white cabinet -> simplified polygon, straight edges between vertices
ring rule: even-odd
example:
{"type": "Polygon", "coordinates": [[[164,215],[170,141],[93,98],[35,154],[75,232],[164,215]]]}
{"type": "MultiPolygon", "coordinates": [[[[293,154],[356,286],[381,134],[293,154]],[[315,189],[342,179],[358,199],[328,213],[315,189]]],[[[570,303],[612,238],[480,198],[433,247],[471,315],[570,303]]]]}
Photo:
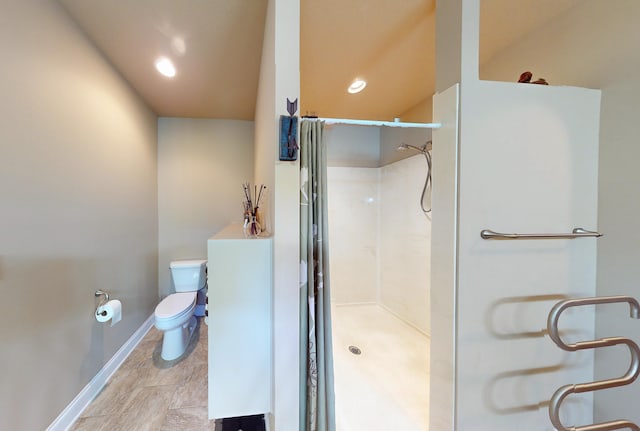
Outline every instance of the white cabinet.
{"type": "Polygon", "coordinates": [[[244,237],[241,224],[233,224],[208,240],[208,413],[209,419],[216,419],[269,413],[271,409],[272,377],[272,241],[270,237],[248,239],[244,237]]]}

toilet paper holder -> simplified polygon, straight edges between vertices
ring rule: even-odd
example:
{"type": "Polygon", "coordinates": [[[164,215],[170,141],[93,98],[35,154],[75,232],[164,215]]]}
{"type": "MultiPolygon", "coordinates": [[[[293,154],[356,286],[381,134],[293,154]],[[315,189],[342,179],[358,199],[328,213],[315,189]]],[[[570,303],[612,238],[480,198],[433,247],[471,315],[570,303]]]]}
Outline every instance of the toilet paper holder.
{"type": "Polygon", "coordinates": [[[104,298],[100,300],[95,312],[96,315],[100,314],[104,316],[105,315],[107,314],[106,311],[99,312],[100,307],[107,303],[109,300],[109,294],[106,292],[102,290],[98,290],[96,291],[95,292],[95,297],[99,297],[103,296],[104,298]]]}

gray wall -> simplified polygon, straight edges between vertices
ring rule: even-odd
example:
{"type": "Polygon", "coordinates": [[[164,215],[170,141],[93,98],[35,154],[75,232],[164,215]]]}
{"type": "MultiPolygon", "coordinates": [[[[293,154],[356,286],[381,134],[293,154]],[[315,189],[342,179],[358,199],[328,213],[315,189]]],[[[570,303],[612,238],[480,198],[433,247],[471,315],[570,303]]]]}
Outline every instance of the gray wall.
{"type": "Polygon", "coordinates": [[[173,118],[160,118],[158,122],[158,178],[159,258],[158,275],[160,296],[164,297],[173,291],[170,281],[169,262],[177,259],[207,258],[207,239],[232,222],[242,222],[243,215],[242,204],[243,197],[242,182],[253,182],[254,158],[254,123],[249,121],[173,118]]]}
{"type": "Polygon", "coordinates": [[[0,95],[0,319],[0,381],[0,430],[44,430],[151,314],[157,301],[157,216],[156,117],[86,39],[57,2],[45,0],[0,0],[0,95]],[[94,321],[94,290],[104,289],[123,302],[123,320],[113,327],[94,321]]]}
{"type": "Polygon", "coordinates": [[[327,165],[333,167],[378,167],[380,162],[380,127],[342,125],[334,125],[325,127],[325,140],[327,148],[327,165]]]}
{"type": "MultiPolygon", "coordinates": [[[[640,70],[640,58],[637,54],[638,29],[637,24],[640,19],[640,2],[633,0],[617,0],[606,2],[598,0],[584,0],[571,10],[503,52],[480,69],[481,79],[515,81],[522,71],[531,70],[535,77],[544,77],[553,85],[575,85],[602,89],[600,145],[598,229],[606,235],[598,241],[597,288],[598,296],[625,294],[640,298],[640,234],[633,227],[640,211],[640,170],[636,167],[640,156],[638,141],[640,134],[640,82],[637,78],[640,70]]],[[[640,422],[640,412],[637,408],[637,401],[640,397],[640,384],[636,383],[628,388],[602,391],[595,395],[595,421],[625,418],[640,422]]],[[[640,344],[640,322],[630,320],[624,306],[603,306],[596,315],[596,337],[623,335],[632,337],[640,344]]],[[[604,349],[596,353],[596,378],[606,378],[622,375],[628,367],[628,356],[623,349],[604,349]]]]}
{"type": "Polygon", "coordinates": [[[420,154],[413,149],[401,151],[397,148],[402,144],[412,145],[420,148],[424,146],[427,141],[431,140],[431,129],[411,128],[400,128],[382,127],[380,134],[381,147],[380,150],[380,166],[384,166],[415,155],[420,154]]]}
{"type": "Polygon", "coordinates": [[[380,167],[416,155],[416,151],[399,151],[398,147],[402,144],[406,144],[421,147],[431,138],[431,130],[417,128],[381,127],[346,125],[333,125],[325,127],[325,139],[327,147],[327,165],[333,167],[380,167]]]}

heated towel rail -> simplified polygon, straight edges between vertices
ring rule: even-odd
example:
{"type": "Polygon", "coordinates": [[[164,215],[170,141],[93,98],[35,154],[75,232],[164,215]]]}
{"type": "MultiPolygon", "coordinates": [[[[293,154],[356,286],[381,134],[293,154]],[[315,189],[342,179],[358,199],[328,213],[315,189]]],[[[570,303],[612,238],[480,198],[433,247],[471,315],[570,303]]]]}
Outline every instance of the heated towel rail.
{"type": "Polygon", "coordinates": [[[634,431],[640,431],[640,427],[628,420],[618,420],[583,426],[566,428],[561,422],[559,416],[561,403],[570,394],[590,392],[632,384],[640,374],[640,349],[634,341],[623,337],[612,337],[567,344],[560,337],[558,327],[558,321],[562,312],[571,307],[590,305],[618,303],[628,303],[630,307],[630,318],[640,319],[640,306],[637,300],[628,296],[610,296],[608,297],[599,297],[564,300],[556,304],[549,313],[547,324],[548,333],[557,346],[566,351],[574,351],[598,348],[624,344],[629,348],[631,355],[631,363],[627,372],[622,377],[586,383],[564,385],[556,391],[551,399],[549,407],[549,414],[551,422],[558,431],[607,431],[623,429],[630,429],[634,431]]]}
{"type": "Polygon", "coordinates": [[[590,231],[579,227],[573,229],[571,233],[553,233],[531,234],[505,233],[496,232],[488,229],[482,230],[480,234],[481,237],[486,240],[492,239],[493,240],[515,240],[538,239],[573,239],[587,237],[600,237],[603,235],[596,231],[590,231]]]}

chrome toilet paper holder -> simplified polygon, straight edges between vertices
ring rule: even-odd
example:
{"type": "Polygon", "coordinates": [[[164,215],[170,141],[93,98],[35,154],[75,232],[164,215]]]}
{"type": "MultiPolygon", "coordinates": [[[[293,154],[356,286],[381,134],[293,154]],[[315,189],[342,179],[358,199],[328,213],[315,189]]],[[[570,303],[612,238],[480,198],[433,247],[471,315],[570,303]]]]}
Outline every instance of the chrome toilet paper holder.
{"type": "Polygon", "coordinates": [[[109,294],[106,292],[102,290],[99,290],[95,291],[95,297],[103,297],[96,308],[95,314],[97,315],[101,315],[103,316],[107,314],[107,312],[103,310],[102,312],[99,311],[100,307],[106,304],[109,300],[109,294]]]}

